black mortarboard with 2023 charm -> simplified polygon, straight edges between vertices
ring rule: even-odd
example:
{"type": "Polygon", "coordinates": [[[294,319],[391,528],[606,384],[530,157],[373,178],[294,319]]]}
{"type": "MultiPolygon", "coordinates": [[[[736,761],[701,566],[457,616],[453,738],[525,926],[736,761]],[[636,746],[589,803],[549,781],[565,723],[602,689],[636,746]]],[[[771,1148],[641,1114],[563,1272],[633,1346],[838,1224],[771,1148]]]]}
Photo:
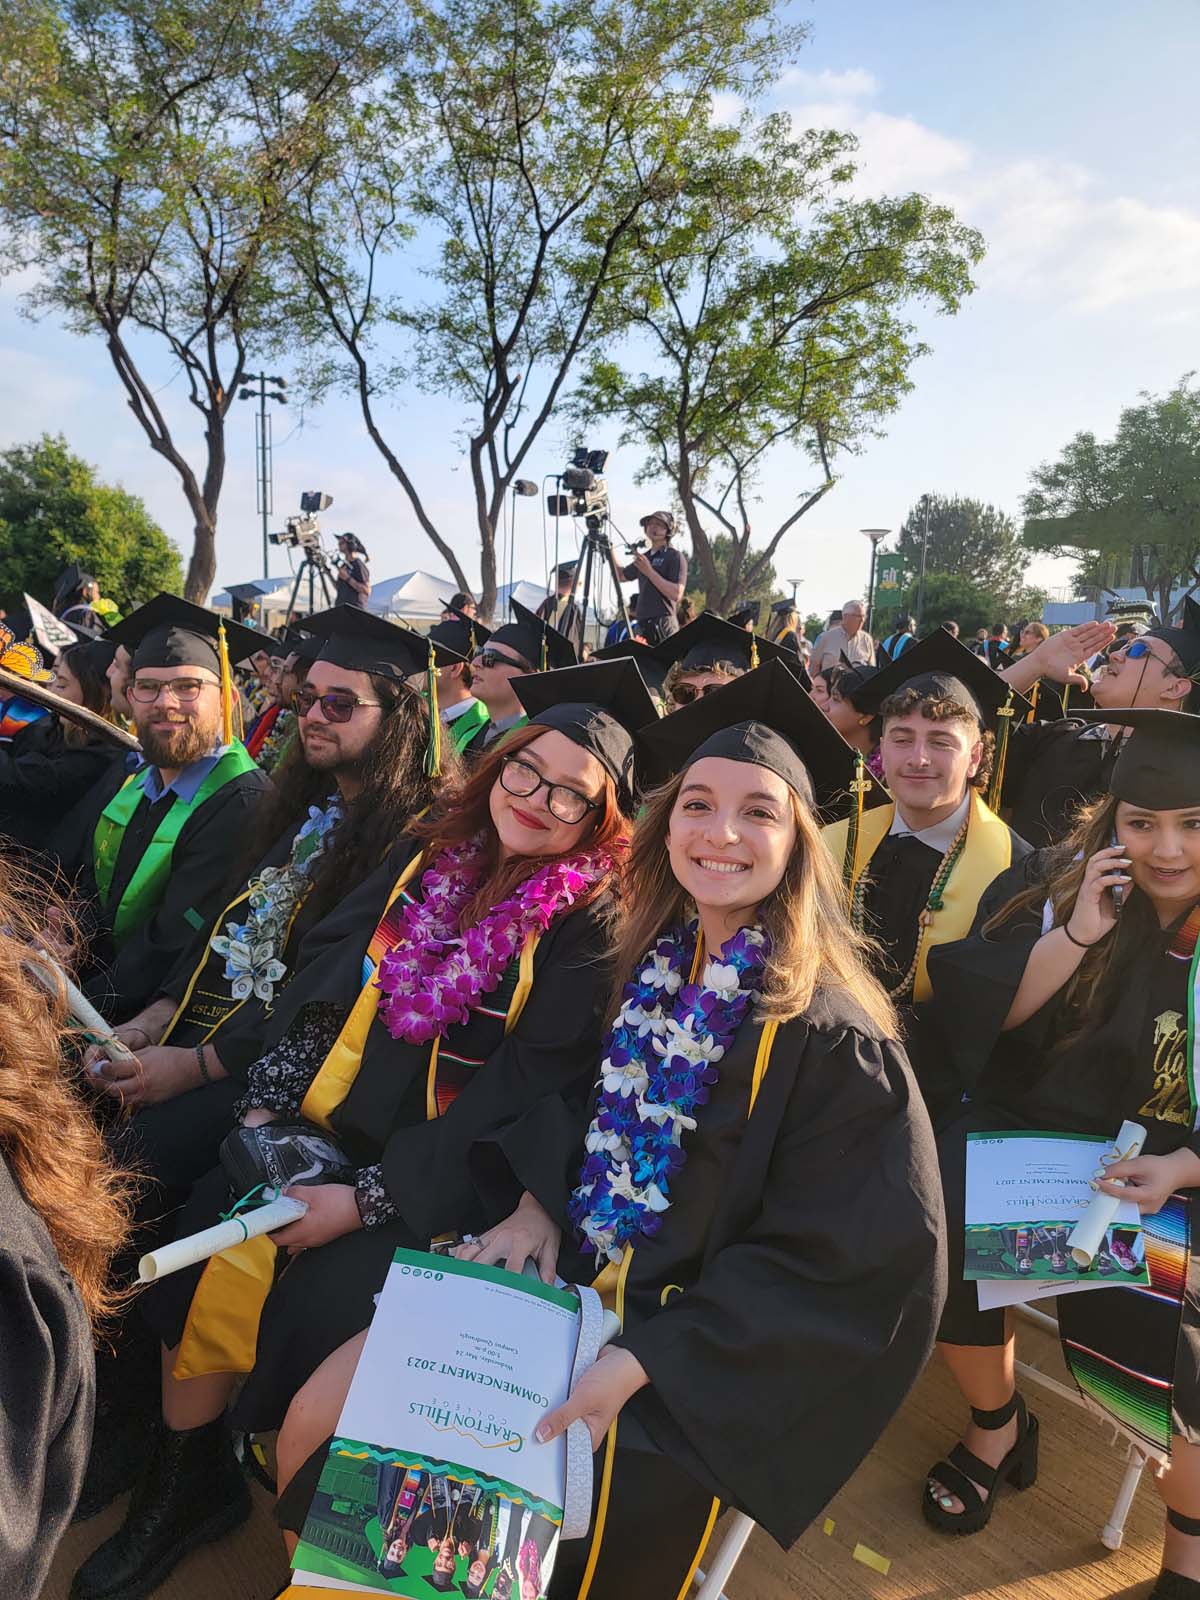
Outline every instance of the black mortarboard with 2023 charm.
{"type": "Polygon", "coordinates": [[[634,759],[634,736],[640,728],[659,720],[656,705],[633,659],[623,658],[521,676],[512,679],[512,687],[528,716],[530,725],[558,731],[596,758],[616,783],[623,810],[631,815],[635,796],[634,759]]]}
{"type": "Polygon", "coordinates": [[[1080,721],[1120,726],[1131,730],[1121,738],[1109,775],[1108,790],[1114,797],[1143,809],[1153,811],[1182,810],[1200,806],[1200,715],[1156,707],[1144,708],[1086,710],[1078,714],[1080,721]]]}
{"type": "Polygon", "coordinates": [[[574,666],[578,659],[572,641],[517,601],[513,599],[510,603],[514,620],[494,630],[490,637],[492,642],[506,645],[521,655],[536,672],[574,666]]]}
{"type": "Polygon", "coordinates": [[[814,805],[825,821],[834,821],[857,810],[860,794],[866,806],[887,803],[887,792],[861,773],[861,758],[822,714],[783,660],[774,658],[638,732],[638,768],[643,790],[667,782],[673,775],[710,756],[763,766],[777,775],[796,793],[814,805]],[[867,783],[871,787],[857,790],[855,783],[867,783]]]}

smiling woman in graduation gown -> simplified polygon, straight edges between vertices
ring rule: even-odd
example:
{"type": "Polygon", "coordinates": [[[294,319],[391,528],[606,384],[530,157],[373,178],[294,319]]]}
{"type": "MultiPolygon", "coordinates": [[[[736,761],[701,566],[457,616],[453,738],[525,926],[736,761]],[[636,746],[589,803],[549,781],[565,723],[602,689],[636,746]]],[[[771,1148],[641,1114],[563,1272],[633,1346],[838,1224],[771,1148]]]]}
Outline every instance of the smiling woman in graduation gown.
{"type": "MultiPolygon", "coordinates": [[[[610,1034],[590,1126],[569,1103],[550,1098],[473,1152],[473,1175],[494,1213],[525,1192],[516,1212],[461,1253],[487,1262],[522,1256],[539,1229],[564,1240],[556,1264],[567,1279],[595,1280],[619,1314],[623,1332],[549,1424],[554,1431],[582,1414],[599,1444],[593,1529],[588,1539],[560,1546],[552,1591],[567,1600],[620,1594],[638,1600],[684,1595],[721,1504],[742,1508],[786,1547],[801,1534],[870,1449],[926,1361],[945,1288],[941,1217],[932,1135],[884,994],[862,963],[862,944],[848,923],[840,877],[823,849],[810,807],[810,764],[828,725],[782,668],[772,663],[682,710],[642,736],[650,777],[668,777],[684,741],[683,773],[648,801],[631,852],[627,906],[686,916],[685,893],[696,896],[704,948],[726,933],[715,961],[740,966],[764,933],[771,953],[757,981],[766,985],[720,1056],[696,1064],[705,1086],[681,1132],[682,1163],[651,1138],[627,1172],[606,1164],[628,1035],[610,1034]],[[780,828],[793,807],[796,830],[783,871],[763,880],[764,898],[740,911],[701,861],[763,862],[753,840],[764,803],[780,828]],[[631,1221],[627,1201],[653,1172],[669,1203],[631,1221]],[[669,851],[673,877],[665,887],[659,863],[669,851]],[[703,897],[727,897],[720,918],[703,897]],[[808,993],[789,994],[798,969],[808,993]]],[[[656,945],[626,922],[616,957],[634,977],[625,1002],[654,1003],[642,990],[693,974],[706,991],[680,990],[723,1029],[729,1020],[708,984],[729,984],[727,967],[706,967],[694,953],[696,930],[656,945]]],[[[658,1080],[643,1092],[646,1107],[662,1106],[671,1092],[658,1080]]],[[[842,752],[845,789],[854,770],[853,754],[834,733],[842,752]]]]}
{"type": "MultiPolygon", "coordinates": [[[[981,1371],[1001,1370],[1010,1343],[1003,1311],[979,1311],[974,1284],[963,1281],[963,1198],[967,1135],[1019,1127],[1113,1137],[1127,1118],[1147,1129],[1143,1157],[1110,1169],[1143,1208],[1151,1289],[1091,1292],[1059,1299],[1058,1313],[1066,1360],[1081,1388],[1145,1454],[1190,1458],[1162,1481],[1171,1516],[1200,1517],[1192,1455],[1200,1449],[1200,1307],[1195,1244],[1200,1173],[1194,1022],[1200,901],[1200,718],[1150,709],[1091,713],[1133,728],[1114,764],[1110,796],[1090,806],[1062,847],[1032,856],[994,884],[969,938],[936,951],[930,962],[936,1002],[951,1017],[970,1021],[951,1030],[964,1078],[976,1085],[971,1111],[939,1137],[950,1242],[951,1284],[939,1339],[974,1356],[958,1375],[969,1403],[981,1371]],[[1114,884],[1126,897],[1118,918],[1111,899],[1114,884]]],[[[937,1463],[930,1475],[943,1492],[925,1493],[927,1518],[950,1531],[973,1531],[990,1517],[995,1490],[979,1505],[978,1438],[968,1456],[937,1463]]],[[[1186,1551],[1200,1534],[1200,1523],[1168,1529],[1167,1574],[1155,1596],[1200,1595],[1200,1581],[1181,1589],[1174,1567],[1182,1531],[1186,1551]]],[[[1028,1456],[1025,1484],[1036,1474],[1036,1424],[1018,1409],[1011,1459],[1028,1456]]],[[[1101,1267],[1118,1283],[1126,1264],[1116,1244],[1101,1252],[1101,1267]]],[[[1052,1240],[1052,1267],[1070,1283],[1071,1264],[1060,1240],[1052,1240]]],[[[987,1433],[1007,1424],[975,1423],[987,1433]]]]}
{"type": "MultiPolygon", "coordinates": [[[[274,1053],[252,1069],[244,1108],[248,1124],[299,1118],[332,1134],[354,1172],[354,1184],[315,1184],[300,1191],[310,1213],[271,1240],[249,1242],[207,1264],[202,1274],[176,1273],[146,1295],[146,1310],[175,1362],[165,1402],[191,1378],[253,1370],[237,1402],[236,1425],[256,1429],[278,1426],[294,1393],[329,1353],[367,1326],[396,1246],[426,1247],[434,1230],[481,1225],[478,1197],[466,1177],[466,1153],[477,1136],[519,1115],[539,1097],[587,1079],[599,1035],[608,890],[629,825],[633,726],[655,716],[653,703],[631,661],[536,676],[520,689],[531,720],[415,833],[421,844],[401,873],[366,953],[373,975],[347,1017],[330,1018],[327,1007],[304,1007],[274,1053]],[[275,1248],[301,1250],[275,1280],[275,1248]],[[469,1004],[456,999],[468,981],[474,986],[469,1004]]],[[[239,1512],[235,1493],[222,1508],[219,1470],[233,1449],[219,1429],[224,1397],[210,1387],[211,1438],[195,1445],[182,1429],[166,1447],[187,1469],[172,1473],[151,1459],[127,1524],[77,1575],[78,1600],[106,1594],[118,1576],[129,1585],[177,1559],[206,1518],[239,1512]],[[145,1496],[157,1495],[164,1482],[153,1534],[146,1536],[145,1496]]],[[[198,1185],[181,1221],[181,1233],[205,1226],[228,1201],[220,1173],[198,1185]]]]}

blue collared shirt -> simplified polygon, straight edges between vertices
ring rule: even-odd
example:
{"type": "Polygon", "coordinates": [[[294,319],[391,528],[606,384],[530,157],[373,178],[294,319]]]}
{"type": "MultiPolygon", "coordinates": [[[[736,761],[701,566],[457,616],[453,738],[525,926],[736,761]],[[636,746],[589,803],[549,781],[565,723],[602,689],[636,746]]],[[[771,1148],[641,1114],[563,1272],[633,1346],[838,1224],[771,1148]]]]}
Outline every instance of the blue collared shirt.
{"type": "Polygon", "coordinates": [[[143,789],[151,805],[157,804],[169,791],[186,804],[191,804],[204,781],[231,745],[219,745],[208,755],[198,759],[182,769],[172,783],[164,785],[160,771],[156,766],[150,767],[144,780],[143,789]]]}

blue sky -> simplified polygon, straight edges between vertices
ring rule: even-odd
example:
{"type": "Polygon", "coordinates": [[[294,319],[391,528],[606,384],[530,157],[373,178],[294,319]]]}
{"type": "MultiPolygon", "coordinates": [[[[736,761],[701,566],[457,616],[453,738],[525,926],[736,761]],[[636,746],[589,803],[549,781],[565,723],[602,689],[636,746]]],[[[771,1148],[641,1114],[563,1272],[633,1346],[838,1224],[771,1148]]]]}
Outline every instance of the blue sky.
{"type": "MultiPolygon", "coordinates": [[[[858,184],[863,192],[923,191],[950,203],[989,243],[977,290],[957,317],[921,324],[933,353],[914,369],[915,388],[880,440],[842,464],[839,486],[784,539],[776,564],[782,577],[804,577],[800,604],[823,612],[865,587],[869,551],[860,526],[896,526],[924,490],[975,495],[1016,513],[1029,470],[1083,427],[1106,433],[1140,390],[1162,391],[1199,363],[1195,306],[1200,288],[1200,132],[1195,115],[1194,67],[1200,55],[1200,8],[1185,0],[1119,8],[1112,0],[1011,0],[1003,6],[818,0],[796,10],[813,24],[809,45],[777,86],[774,99],[800,123],[852,129],[861,141],[858,184]]],[[[125,405],[101,344],[19,316],[14,283],[0,286],[0,446],[52,430],[145,501],[184,550],[190,538],[185,504],[170,472],[150,451],[125,405]]],[[[375,579],[418,567],[438,573],[440,562],[364,433],[352,403],[340,399],[311,414],[298,432],[285,412],[276,419],[276,524],[307,487],[334,493],[326,528],[355,527],[372,553],[375,579]]],[[[468,481],[458,462],[452,408],[415,395],[387,415],[389,429],[409,447],[434,516],[474,569],[468,481]]],[[[245,404],[232,417],[229,470],[221,512],[219,581],[259,573],[251,407],[245,404]]],[[[623,527],[670,496],[664,489],[633,487],[634,452],[619,452],[609,465],[615,517],[623,527]]],[[[801,462],[776,456],[764,486],[759,526],[784,513],[808,475],[801,462]]],[[[541,521],[534,501],[518,502],[517,574],[537,581],[544,573],[541,521]]],[[[556,469],[568,439],[552,426],[526,469],[531,478],[556,469]]],[[[162,366],[163,398],[186,435],[191,428],[180,383],[162,366]]],[[[1031,574],[1048,587],[1067,583],[1071,563],[1040,561],[1031,574]]]]}

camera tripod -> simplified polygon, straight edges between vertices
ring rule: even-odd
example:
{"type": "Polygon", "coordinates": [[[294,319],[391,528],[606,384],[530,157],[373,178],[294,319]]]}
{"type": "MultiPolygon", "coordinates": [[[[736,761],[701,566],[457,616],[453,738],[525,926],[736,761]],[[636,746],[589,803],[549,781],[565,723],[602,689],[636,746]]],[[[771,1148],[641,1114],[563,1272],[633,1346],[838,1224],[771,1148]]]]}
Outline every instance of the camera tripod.
{"type": "Polygon", "coordinates": [[[576,612],[579,618],[581,641],[592,593],[593,582],[596,571],[596,556],[606,562],[614,583],[619,613],[625,623],[629,636],[633,637],[633,628],[621,586],[622,580],[615,558],[610,537],[602,531],[602,520],[599,515],[591,514],[587,516],[580,561],[576,565],[568,598],[570,605],[574,608],[576,592],[580,585],[580,574],[582,568],[582,598],[576,612]]]}
{"type": "Polygon", "coordinates": [[[303,554],[302,561],[295,574],[286,612],[284,627],[290,626],[294,618],[299,591],[307,573],[308,591],[308,615],[312,614],[318,609],[315,600],[316,587],[319,582],[325,609],[335,605],[335,592],[331,594],[329,569],[326,557],[320,550],[314,551],[302,545],[303,554]]]}

